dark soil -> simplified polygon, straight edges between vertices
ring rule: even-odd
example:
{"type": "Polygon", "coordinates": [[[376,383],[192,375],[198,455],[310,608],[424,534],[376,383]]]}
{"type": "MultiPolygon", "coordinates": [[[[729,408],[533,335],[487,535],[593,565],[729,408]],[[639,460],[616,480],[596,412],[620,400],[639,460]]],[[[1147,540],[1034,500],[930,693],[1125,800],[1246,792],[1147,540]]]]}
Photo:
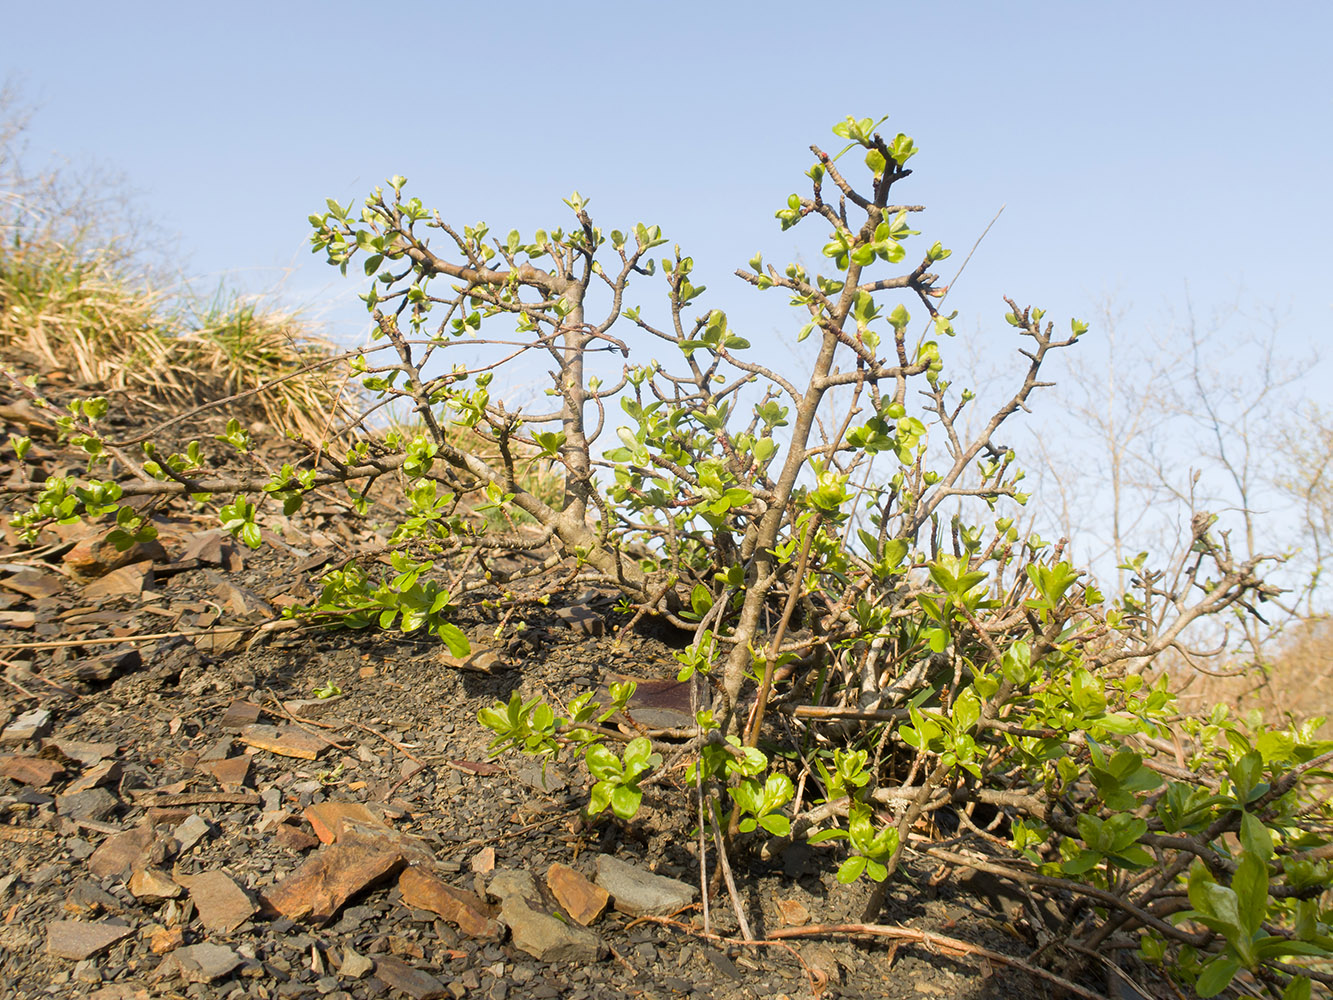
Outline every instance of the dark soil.
{"type": "MultiPolygon", "coordinates": [[[[477,712],[514,691],[564,700],[610,677],[674,678],[679,636],[642,629],[611,642],[623,620],[608,594],[552,594],[546,607],[530,592],[498,642],[497,617],[470,598],[457,620],[476,648],[500,654],[490,673],[461,669],[432,641],[374,631],[205,631],[210,626],[260,626],[288,603],[309,601],[328,562],[338,562],[376,543],[385,510],[355,521],[320,500],[290,519],[267,522],[274,543],[252,553],[227,541],[216,558],[181,558],[216,523],[215,513],[188,513],[188,504],[160,517],[161,546],[141,593],[90,597],[64,557],[90,529],[77,525],[46,532],[35,549],[20,545],[12,533],[0,544],[0,725],[38,708],[51,712],[50,731],[0,748],[16,759],[54,761],[63,771],[41,786],[0,778],[0,996],[11,997],[328,997],[333,1000],[400,994],[375,972],[353,978],[339,973],[348,950],[373,960],[393,957],[435,977],[447,997],[952,997],[955,1000],[1056,995],[1025,972],[908,942],[878,942],[835,934],[773,947],[703,940],[698,907],[677,915],[675,926],[609,913],[591,926],[611,949],[605,960],[574,964],[540,963],[508,941],[484,943],[462,935],[453,924],[403,903],[392,879],[358,894],[324,927],[264,912],[263,896],[312,855],[329,848],[301,845],[293,831],[309,832],[305,807],[329,799],[364,803],[396,829],[423,839],[446,882],[484,892],[490,850],[494,867],[530,870],[541,881],[554,861],[593,875],[599,852],[698,885],[697,849],[680,768],[649,787],[640,816],[627,827],[605,818],[586,823],[579,811],[587,803],[587,773],[573,760],[548,769],[515,754],[487,766],[489,734],[477,723],[477,712]],[[144,865],[184,883],[206,870],[226,873],[262,909],[229,932],[206,930],[189,895],[164,901],[132,894],[123,873],[96,878],[89,859],[116,832],[149,823],[162,833],[144,865]],[[235,701],[263,709],[259,722],[302,728],[335,743],[310,761],[248,748],[223,718],[235,701]],[[231,949],[240,964],[210,983],[155,976],[175,930],[181,945],[211,942],[231,949]],[[108,921],[133,932],[82,962],[48,953],[48,928],[54,921],[108,921]],[[69,794],[100,763],[115,762],[120,772],[102,784],[101,809],[88,816],[69,794]],[[344,694],[295,727],[280,704],[335,684],[344,694]],[[207,769],[215,760],[250,757],[243,785],[224,785],[207,769]],[[589,608],[606,635],[588,635],[555,613],[564,605],[589,608]],[[208,823],[208,833],[188,849],[166,835],[196,814],[208,823]],[[33,595],[11,585],[41,574],[54,593],[33,595]],[[96,645],[90,640],[165,633],[192,634],[96,645]],[[70,645],[23,648],[23,644],[70,641],[70,645]]],[[[736,877],[756,937],[799,919],[799,902],[810,925],[860,920],[869,888],[839,885],[836,847],[794,847],[772,861],[733,857],[736,877]]],[[[1022,929],[1009,922],[1003,903],[968,894],[963,884],[912,857],[894,881],[879,922],[943,934],[1021,959],[1033,949],[1022,929]]],[[[36,477],[75,465],[39,439],[26,474],[36,477]]],[[[727,939],[737,928],[725,889],[712,900],[713,925],[727,939]]],[[[0,443],[35,426],[10,418],[0,427],[0,443]]],[[[113,418],[113,433],[144,423],[124,413],[113,418]]],[[[0,493],[6,517],[27,501],[0,493]]],[[[191,431],[211,441],[209,421],[193,421],[191,431]]],[[[0,481],[22,482],[24,472],[0,468],[0,481]]]]}

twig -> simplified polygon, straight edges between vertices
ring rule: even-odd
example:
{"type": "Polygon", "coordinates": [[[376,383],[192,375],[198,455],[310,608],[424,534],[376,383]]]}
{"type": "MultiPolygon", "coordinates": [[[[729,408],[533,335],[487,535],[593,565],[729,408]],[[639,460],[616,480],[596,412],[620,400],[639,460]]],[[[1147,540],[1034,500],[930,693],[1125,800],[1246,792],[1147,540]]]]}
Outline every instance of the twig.
{"type": "Polygon", "coordinates": [[[391,800],[393,796],[402,786],[425,770],[425,765],[418,764],[417,766],[411,769],[383,795],[383,800],[387,801],[391,800]]]}
{"type": "Polygon", "coordinates": [[[893,940],[914,942],[936,949],[985,958],[990,961],[1017,969],[1056,985],[1086,1000],[1106,1000],[1104,995],[1087,989],[1065,978],[1016,958],[945,935],[894,925],[870,924],[839,924],[776,929],[768,935],[769,940],[837,935],[884,937],[893,940]]]}
{"type": "Polygon", "coordinates": [[[763,678],[752,713],[744,744],[750,747],[757,747],[762,724],[773,683],[774,666],[787,628],[803,590],[802,586],[812,541],[821,524],[821,513],[815,512],[808,523],[795,574],[782,616],[769,647],[765,661],[763,678]]]}
{"type": "Polygon", "coordinates": [[[142,794],[136,794],[137,790],[132,790],[130,794],[135,800],[136,804],[145,808],[214,804],[260,805],[262,801],[259,794],[246,792],[234,793],[198,793],[160,794],[146,789],[142,794]]]}
{"type": "MultiPolygon", "coordinates": [[[[792,955],[800,965],[807,977],[816,996],[821,993],[820,978],[810,968],[796,949],[780,940],[775,940],[776,934],[764,939],[739,939],[701,930],[684,922],[668,917],[642,915],[629,922],[624,929],[626,931],[641,923],[649,922],[679,930],[690,935],[721,944],[760,947],[778,947],[792,955]]],[[[1105,1000],[1095,996],[1092,1000],[1105,1000]]]]}
{"type": "Polygon", "coordinates": [[[713,817],[714,836],[718,854],[719,867],[723,875],[738,923],[745,942],[752,941],[754,938],[744,914],[731,871],[722,834],[721,816],[716,802],[710,802],[713,817]]]}
{"type": "Polygon", "coordinates": [[[530,824],[524,826],[517,830],[502,834],[471,840],[458,845],[458,849],[462,849],[489,844],[523,835],[581,811],[582,807],[562,811],[530,824]]]}
{"type": "Polygon", "coordinates": [[[174,631],[117,637],[106,637],[45,641],[37,642],[0,644],[0,651],[49,649],[79,646],[110,645],[133,642],[148,641],[182,637],[187,638],[198,637],[222,633],[245,632],[264,629],[267,625],[278,625],[287,624],[285,620],[278,619],[271,622],[241,626],[221,626],[197,631],[174,631]]]}

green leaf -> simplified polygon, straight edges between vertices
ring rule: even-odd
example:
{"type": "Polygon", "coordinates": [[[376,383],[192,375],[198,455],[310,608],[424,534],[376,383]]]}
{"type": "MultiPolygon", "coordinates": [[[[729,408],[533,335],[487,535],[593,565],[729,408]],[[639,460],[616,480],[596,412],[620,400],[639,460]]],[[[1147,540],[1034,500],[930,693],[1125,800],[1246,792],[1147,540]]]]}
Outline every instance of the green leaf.
{"type": "Polygon", "coordinates": [[[1196,992],[1202,997],[1212,997],[1219,993],[1229,985],[1240,968],[1240,962],[1230,955],[1216,957],[1205,966],[1195,985],[1196,992]]]}
{"type": "Polygon", "coordinates": [[[691,610],[701,618],[713,607],[713,596],[709,590],[701,584],[696,584],[691,593],[691,610]]]}
{"type": "Polygon", "coordinates": [[[437,635],[445,644],[452,656],[459,658],[467,657],[471,652],[470,644],[466,635],[460,628],[450,623],[440,623],[435,630],[437,635]]]}
{"type": "Polygon", "coordinates": [[[616,817],[624,821],[632,819],[639,809],[643,794],[637,787],[629,785],[618,785],[612,789],[610,798],[612,811],[616,817]]]}
{"type": "Polygon", "coordinates": [[[789,818],[780,814],[769,814],[759,820],[760,825],[773,836],[780,837],[788,837],[791,826],[789,818]]]}
{"type": "Polygon", "coordinates": [[[1241,926],[1251,937],[1258,932],[1267,913],[1269,877],[1266,863],[1247,851],[1242,857],[1232,880],[1232,889],[1236,896],[1241,926]]]}
{"type": "Polygon", "coordinates": [[[843,884],[850,884],[856,881],[865,870],[868,858],[859,855],[855,855],[846,859],[839,868],[837,874],[838,881],[843,884]]]}
{"type": "Polygon", "coordinates": [[[1274,847],[1271,832],[1257,816],[1249,812],[1245,812],[1242,816],[1240,835],[1241,844],[1247,852],[1266,862],[1271,860],[1274,856],[1274,847]]]}
{"type": "Polygon", "coordinates": [[[257,549],[261,547],[262,543],[262,535],[260,527],[252,521],[247,523],[241,528],[240,535],[241,539],[245,545],[252,549],[257,549]]]}
{"type": "Polygon", "coordinates": [[[585,762],[590,773],[596,778],[603,780],[620,777],[622,772],[620,762],[613,752],[600,744],[596,744],[587,748],[585,752],[585,762]]]}
{"type": "Polygon", "coordinates": [[[968,688],[958,694],[953,706],[953,721],[960,731],[970,730],[979,719],[981,711],[980,700],[971,688],[968,688]]]}

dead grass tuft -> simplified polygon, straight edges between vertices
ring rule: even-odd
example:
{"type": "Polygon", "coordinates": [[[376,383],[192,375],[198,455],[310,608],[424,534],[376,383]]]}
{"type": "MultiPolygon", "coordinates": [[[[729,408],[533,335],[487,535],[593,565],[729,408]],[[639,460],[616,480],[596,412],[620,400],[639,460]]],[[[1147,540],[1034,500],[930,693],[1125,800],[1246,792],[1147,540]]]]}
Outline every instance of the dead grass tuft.
{"type": "Polygon", "coordinates": [[[346,367],[327,342],[315,336],[296,314],[264,309],[238,297],[218,298],[208,305],[180,304],[149,285],[127,281],[113,256],[84,252],[55,241],[25,242],[16,237],[0,253],[0,348],[25,352],[97,391],[132,391],[172,406],[192,406],[236,396],[230,414],[262,419],[279,432],[316,442],[351,413],[346,367]]]}
{"type": "MultiPolygon", "coordinates": [[[[1333,720],[1333,619],[1321,617],[1304,620],[1292,628],[1277,645],[1265,670],[1252,670],[1232,676],[1214,676],[1198,673],[1182,686],[1179,702],[1185,711],[1206,713],[1216,704],[1225,704],[1241,712],[1258,709],[1270,724],[1279,725],[1288,719],[1301,723],[1316,717],[1333,720]]],[[[1326,721],[1320,731],[1321,738],[1333,738],[1333,721],[1326,721]]]]}

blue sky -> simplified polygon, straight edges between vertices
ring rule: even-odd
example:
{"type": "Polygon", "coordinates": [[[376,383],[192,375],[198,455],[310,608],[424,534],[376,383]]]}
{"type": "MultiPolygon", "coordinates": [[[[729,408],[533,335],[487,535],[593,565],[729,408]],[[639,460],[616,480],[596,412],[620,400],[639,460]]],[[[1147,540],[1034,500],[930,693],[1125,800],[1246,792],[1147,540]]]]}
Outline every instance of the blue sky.
{"type": "MultiPolygon", "coordinates": [[[[1232,2],[841,4],[644,4],[372,5],[337,2],[182,4],[71,4],[57,17],[32,5],[10,7],[0,39],[0,70],[37,110],[28,139],[34,156],[58,155],[122,174],[164,236],[162,252],[203,290],[222,280],[248,291],[271,290],[326,323],[333,338],[355,342],[366,329],[355,280],[340,277],[308,252],[306,218],[329,198],[358,199],[393,173],[407,175],[411,191],[456,224],[484,219],[499,233],[568,224],[561,198],[578,188],[604,229],[655,222],[692,257],[710,293],[704,305],[728,310],[733,328],[754,340],[787,336],[795,327],[778,297],[755,295],[730,275],[759,249],[772,262],[816,254],[824,233],[808,225],[783,235],[772,215],[804,181],[810,141],[837,149],[830,125],[847,114],[890,117],[883,129],[911,134],[921,149],[899,197],[928,205],[918,228],[956,251],[946,278],[1003,205],[1004,211],[949,298],[962,332],[1008,350],[1001,295],[1046,307],[1053,317],[1092,316],[1106,295],[1132,314],[1120,341],[1150,363],[1166,318],[1190,305],[1201,316],[1233,306],[1275,310],[1293,354],[1332,344],[1329,229],[1333,221],[1333,90],[1327,55],[1333,5],[1302,2],[1267,8],[1232,2]]],[[[651,307],[659,288],[644,284],[631,301],[651,307]]]]}
{"type": "MultiPolygon", "coordinates": [[[[554,5],[518,2],[492,14],[475,5],[427,4],[395,8],[346,3],[73,4],[58,20],[30,5],[7,10],[0,65],[38,110],[30,135],[33,153],[56,153],[123,173],[185,273],[261,289],[281,282],[290,300],[322,312],[356,292],[306,251],[306,216],[332,195],[346,202],[398,172],[447,218],[529,230],[563,222],[561,198],[577,187],[606,229],[640,220],[658,223],[693,256],[715,292],[729,292],[736,324],[753,308],[756,331],[781,329],[784,318],[726,276],[760,248],[773,260],[798,248],[771,217],[808,167],[810,141],[834,145],[828,126],[846,114],[891,116],[885,128],[908,132],[922,149],[901,195],[929,206],[920,228],[963,255],[1001,206],[1007,206],[951,299],[966,320],[997,320],[1002,293],[1080,316],[1104,293],[1147,309],[1181,302],[1186,286],[1201,309],[1244,295],[1287,311],[1293,338],[1327,339],[1330,316],[1328,225],[1333,222],[1333,92],[1326,58],[1333,8],[1317,3],[1285,5],[1281,17],[1240,3],[954,4],[943,7],[845,3],[816,18],[807,4],[580,4],[568,15],[554,5]]],[[[338,324],[360,322],[354,313],[338,312],[338,324]]]]}

